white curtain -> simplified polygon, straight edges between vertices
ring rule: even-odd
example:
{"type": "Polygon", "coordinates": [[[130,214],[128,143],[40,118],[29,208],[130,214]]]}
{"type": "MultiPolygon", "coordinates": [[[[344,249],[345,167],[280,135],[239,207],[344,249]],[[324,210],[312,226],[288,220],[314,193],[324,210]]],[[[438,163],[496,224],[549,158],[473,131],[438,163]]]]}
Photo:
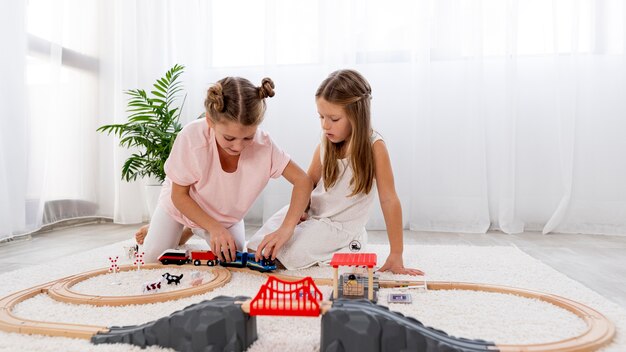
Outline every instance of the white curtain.
{"type": "Polygon", "coordinates": [[[2,71],[1,95],[2,147],[0,151],[0,239],[33,231],[45,224],[53,223],[64,219],[107,215],[104,193],[98,193],[98,185],[102,180],[98,177],[97,158],[98,150],[94,133],[98,113],[97,84],[98,53],[95,47],[97,40],[97,1],[72,1],[50,2],[43,0],[31,0],[27,2],[2,2],[0,36],[4,47],[0,66],[2,71]]]}
{"type": "MultiPolygon", "coordinates": [[[[29,84],[29,116],[49,120],[41,145],[54,146],[38,152],[39,162],[29,164],[20,176],[4,170],[5,176],[23,180],[25,175],[36,175],[49,181],[39,181],[38,209],[56,199],[84,199],[82,205],[97,204],[94,214],[113,217],[119,223],[135,223],[148,219],[141,182],[120,182],[120,167],[130,151],[118,148],[115,139],[94,132],[99,124],[126,121],[124,89],[147,88],[175,63],[186,65],[184,80],[187,95],[182,122],[192,121],[202,110],[207,85],[227,75],[240,75],[258,83],[265,75],[275,80],[277,95],[268,101],[268,113],[262,127],[306,170],[320,132],[313,96],[318,84],[333,70],[352,67],[365,74],[373,88],[373,124],[385,139],[390,153],[407,229],[482,233],[491,228],[514,234],[527,230],[573,233],[626,234],[626,138],[626,104],[623,98],[626,92],[626,8],[621,0],[518,0],[323,1],[254,0],[114,1],[86,2],[97,7],[95,13],[84,11],[78,16],[71,13],[72,3],[65,0],[61,16],[49,16],[58,25],[76,22],[87,27],[96,23],[97,74],[85,77],[50,93],[49,104],[40,103],[46,94],[35,95],[29,84]],[[84,117],[66,121],[69,101],[84,117]],[[70,163],[63,163],[60,153],[71,153],[70,163]],[[59,145],[49,138],[62,134],[64,141],[59,145]]],[[[249,223],[260,223],[289,200],[290,186],[284,181],[272,181],[245,219],[249,223]]],[[[368,228],[385,228],[381,211],[375,205],[368,228]]],[[[52,47],[47,64],[63,62],[52,47]]],[[[3,143],[0,161],[7,165],[8,154],[3,143]]],[[[32,124],[24,134],[40,138],[32,124]]],[[[0,208],[12,207],[3,193],[0,208]]],[[[21,231],[11,226],[0,236],[21,231]]],[[[16,108],[25,109],[17,100],[10,101],[16,108]]]]}
{"type": "Polygon", "coordinates": [[[417,230],[472,232],[484,232],[491,226],[509,234],[529,230],[552,232],[622,234],[626,233],[626,186],[620,181],[626,174],[626,163],[622,156],[626,150],[626,142],[621,136],[626,129],[624,102],[626,65],[624,58],[624,4],[620,1],[438,1],[429,4],[420,12],[429,14],[429,20],[420,21],[427,45],[413,64],[417,72],[414,93],[419,106],[416,118],[411,198],[410,227],[417,230]]]}
{"type": "Polygon", "coordinates": [[[26,135],[25,84],[24,61],[26,50],[26,37],[24,28],[25,8],[23,2],[1,2],[0,7],[0,42],[4,48],[0,65],[0,75],[1,79],[0,88],[0,239],[16,234],[25,227],[26,221],[25,207],[26,193],[26,183],[22,176],[26,173],[26,153],[25,142],[22,136],[26,135]]]}

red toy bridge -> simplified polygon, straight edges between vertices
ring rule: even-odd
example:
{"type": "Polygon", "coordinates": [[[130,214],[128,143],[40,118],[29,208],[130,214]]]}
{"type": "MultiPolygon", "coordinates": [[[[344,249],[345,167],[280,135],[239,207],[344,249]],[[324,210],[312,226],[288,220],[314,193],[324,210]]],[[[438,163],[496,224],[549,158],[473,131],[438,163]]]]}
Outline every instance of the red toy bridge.
{"type": "Polygon", "coordinates": [[[291,282],[281,280],[271,275],[267,281],[261,288],[250,304],[250,315],[297,316],[318,316],[320,313],[320,302],[322,299],[322,294],[315,284],[311,277],[307,277],[301,280],[291,282]]]}

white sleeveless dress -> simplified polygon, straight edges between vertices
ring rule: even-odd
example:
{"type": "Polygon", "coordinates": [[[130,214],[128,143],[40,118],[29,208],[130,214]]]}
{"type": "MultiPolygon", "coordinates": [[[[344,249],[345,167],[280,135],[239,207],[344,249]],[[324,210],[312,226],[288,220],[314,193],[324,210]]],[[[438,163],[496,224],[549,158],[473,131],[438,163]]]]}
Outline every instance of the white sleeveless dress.
{"type": "MultiPolygon", "coordinates": [[[[297,225],[291,239],[286,243],[277,256],[278,260],[289,270],[301,269],[320,263],[327,263],[334,253],[349,251],[352,242],[352,251],[356,245],[363,251],[367,243],[367,233],[365,228],[376,189],[375,179],[372,189],[367,195],[362,193],[352,196],[350,182],[353,176],[353,171],[347,158],[338,160],[340,177],[334,186],[327,190],[324,188],[323,175],[311,195],[311,204],[309,212],[309,219],[297,225]]],[[[265,236],[277,230],[283,221],[289,208],[288,204],[272,216],[250,240],[246,246],[250,249],[255,250],[265,236]]],[[[378,133],[374,132],[371,137],[371,144],[382,139],[378,133]]],[[[320,157],[322,160],[324,151],[320,149],[320,157]]]]}

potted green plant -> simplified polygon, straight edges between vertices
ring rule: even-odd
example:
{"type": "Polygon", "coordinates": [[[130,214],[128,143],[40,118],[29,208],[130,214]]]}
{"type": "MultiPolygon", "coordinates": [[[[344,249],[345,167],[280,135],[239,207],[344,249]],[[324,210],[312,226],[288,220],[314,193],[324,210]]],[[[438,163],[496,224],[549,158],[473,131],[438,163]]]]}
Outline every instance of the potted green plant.
{"type": "Polygon", "coordinates": [[[184,70],[184,66],[176,64],[161,78],[156,80],[149,96],[145,90],[137,89],[124,91],[129,97],[127,106],[128,118],[127,123],[104,125],[96,130],[108,134],[112,133],[119,138],[119,145],[123,147],[136,150],[125,162],[122,168],[122,179],[129,181],[134,181],[138,178],[147,178],[155,180],[157,187],[153,187],[155,182],[147,185],[147,194],[149,210],[151,216],[160,190],[160,186],[165,178],[164,164],[169,155],[177,135],[182,128],[179,118],[184,104],[185,96],[178,107],[177,103],[183,90],[181,82],[177,81],[184,70]]]}

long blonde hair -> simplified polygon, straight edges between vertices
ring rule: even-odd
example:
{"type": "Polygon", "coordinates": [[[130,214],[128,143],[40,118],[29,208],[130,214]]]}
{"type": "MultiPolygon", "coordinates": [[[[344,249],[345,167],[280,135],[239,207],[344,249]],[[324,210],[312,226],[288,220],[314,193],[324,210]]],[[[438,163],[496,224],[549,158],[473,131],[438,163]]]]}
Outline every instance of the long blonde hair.
{"type": "MultiPolygon", "coordinates": [[[[372,145],[370,139],[372,133],[370,113],[371,87],[365,78],[355,70],[339,70],[330,74],[321,84],[315,94],[316,98],[322,98],[330,103],[340,105],[346,113],[352,128],[349,145],[350,149],[345,151],[349,154],[349,161],[354,173],[350,184],[352,188],[351,196],[361,193],[367,194],[372,190],[374,179],[374,161],[372,145]]],[[[345,141],[340,143],[333,143],[326,137],[323,142],[324,155],[322,164],[323,168],[324,184],[326,189],[333,187],[340,176],[338,163],[345,141]]]]}
{"type": "Polygon", "coordinates": [[[262,122],[266,108],[265,98],[274,96],[274,82],[269,78],[264,78],[259,87],[254,86],[249,80],[239,77],[227,77],[222,79],[210,87],[207,92],[207,96],[204,103],[206,110],[207,116],[215,123],[226,120],[237,122],[245,126],[254,126],[258,125],[262,122]]]}

